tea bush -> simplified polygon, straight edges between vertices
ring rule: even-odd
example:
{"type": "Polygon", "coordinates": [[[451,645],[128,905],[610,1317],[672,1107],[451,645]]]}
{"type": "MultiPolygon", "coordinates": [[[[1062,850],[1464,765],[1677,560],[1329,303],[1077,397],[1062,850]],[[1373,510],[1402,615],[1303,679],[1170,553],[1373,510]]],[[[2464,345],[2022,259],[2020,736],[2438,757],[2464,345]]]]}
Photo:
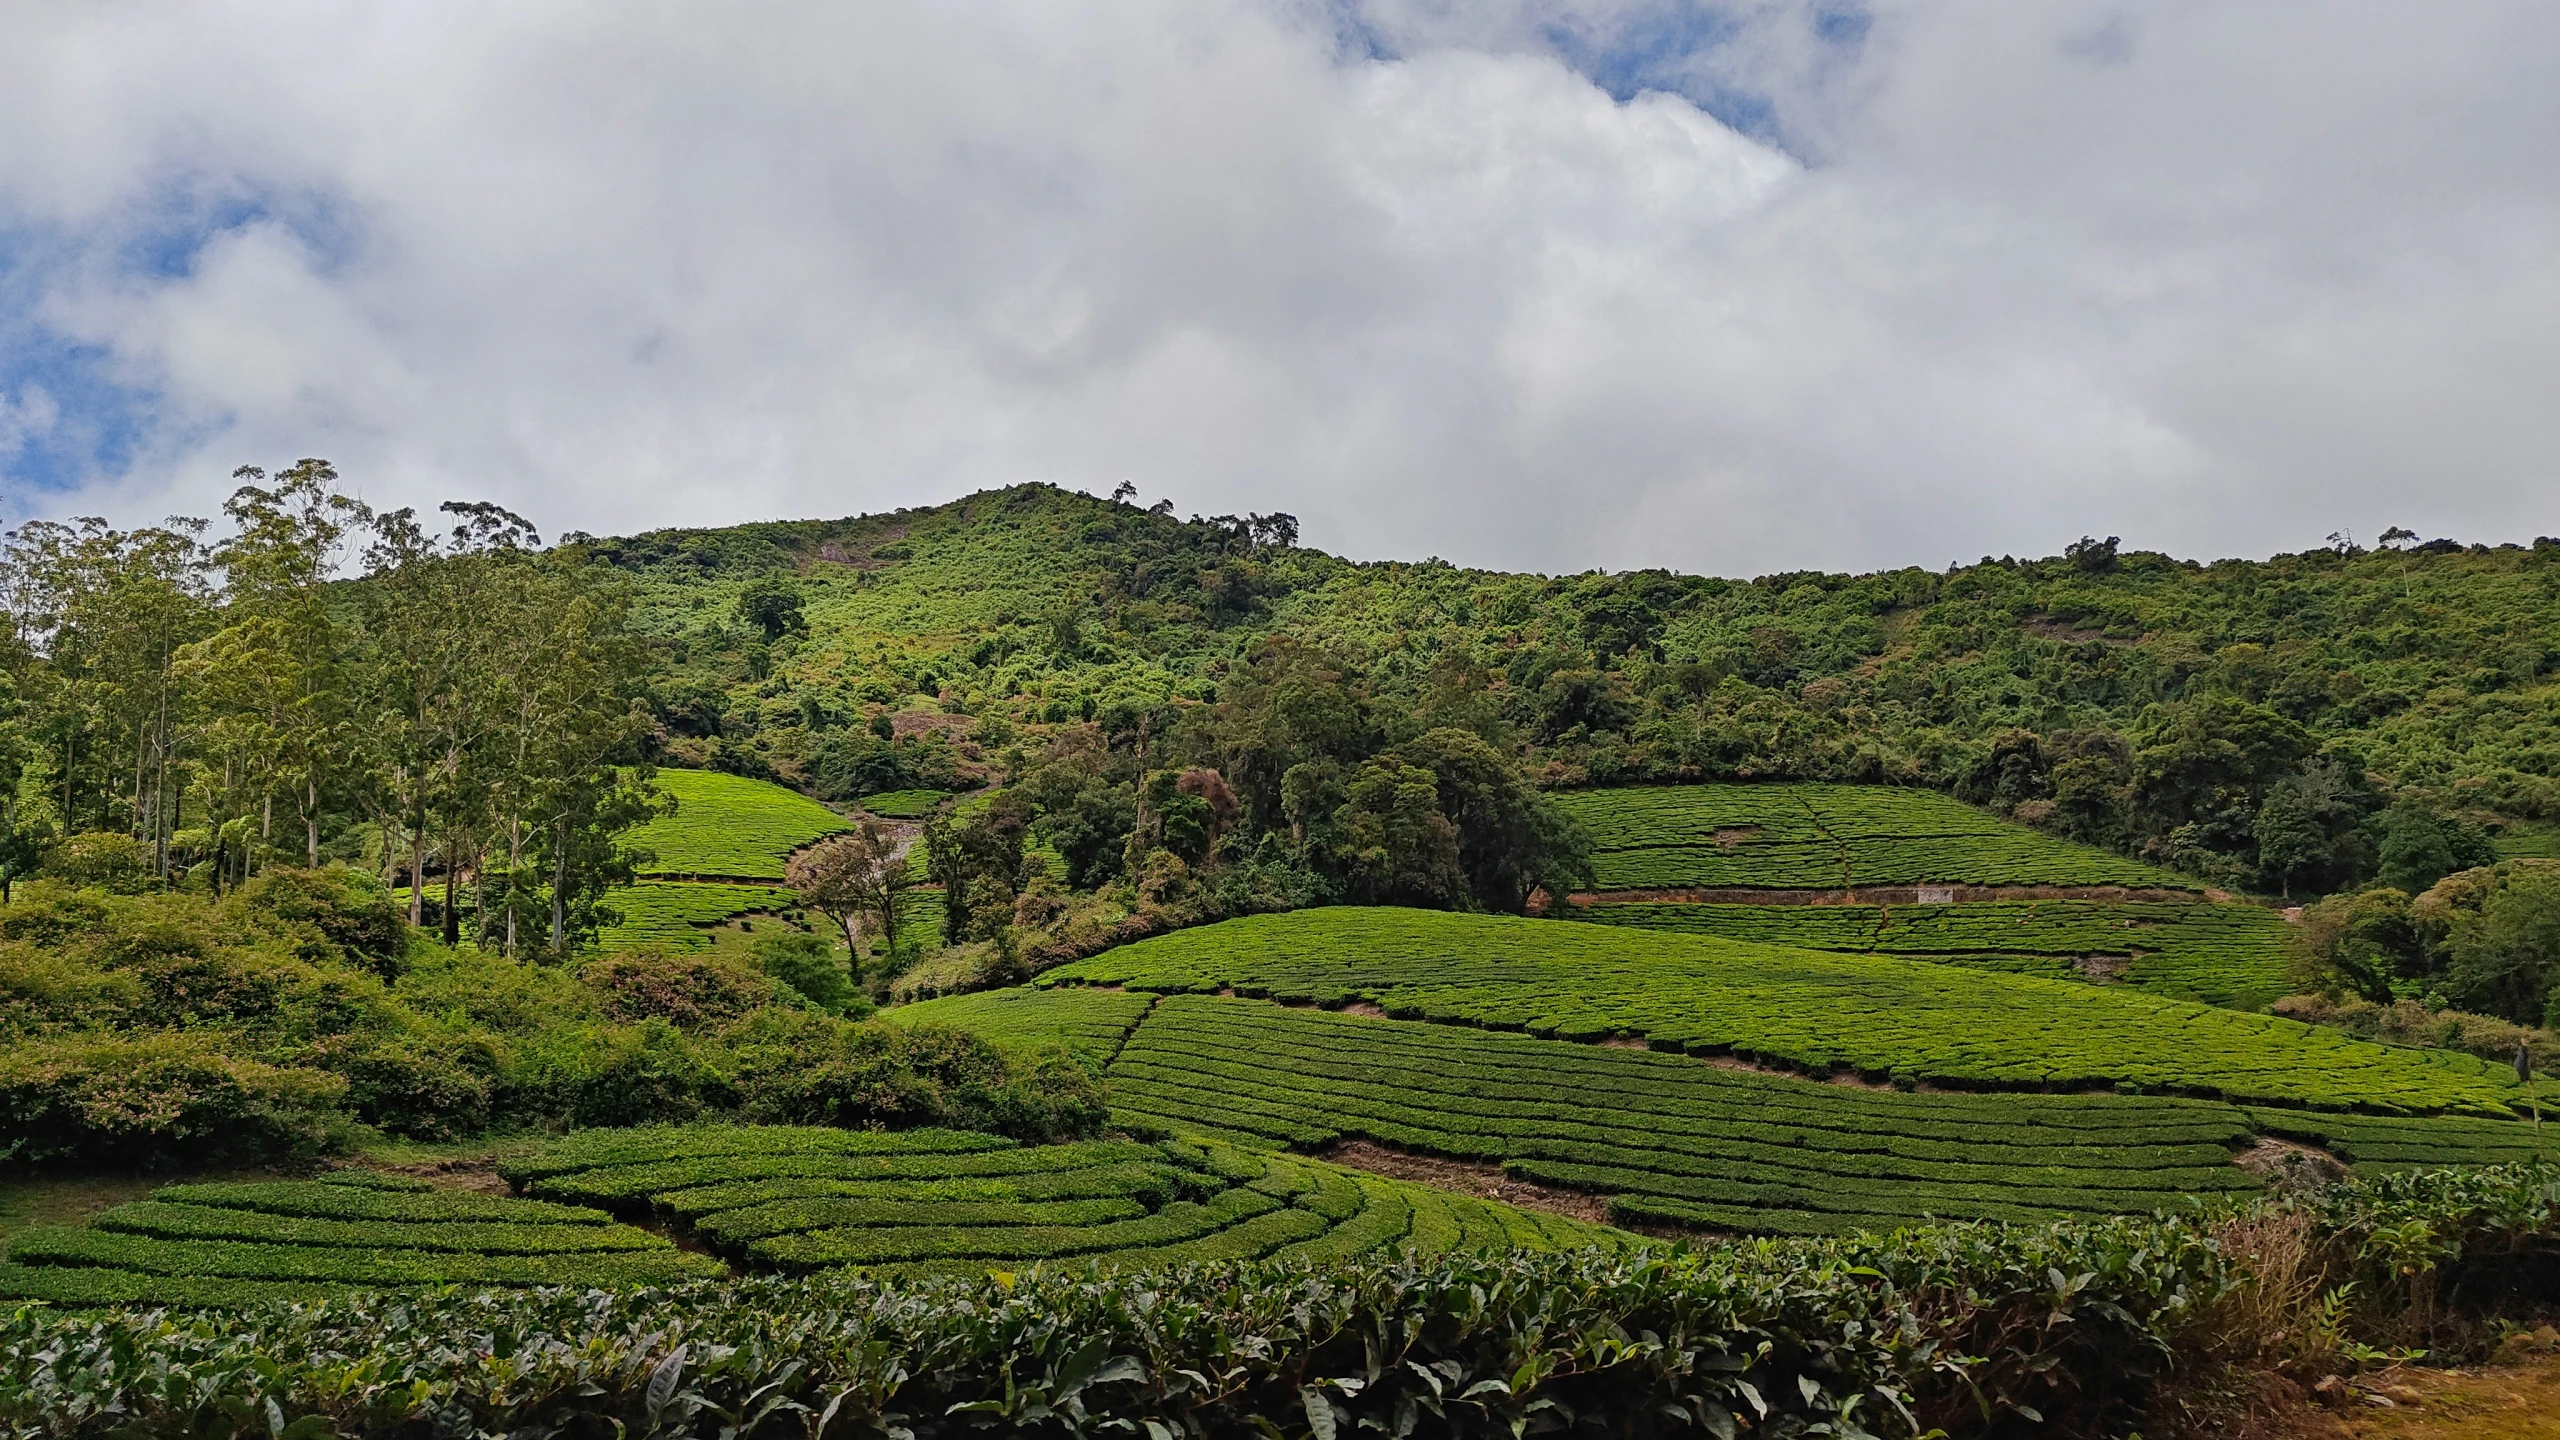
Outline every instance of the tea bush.
{"type": "Polygon", "coordinates": [[[1640,1040],[1657,1049],[1739,1057],[1824,1076],[1843,1068],[1878,1081],[1899,1077],[1958,1090],[2128,1088],[2323,1108],[2465,1113],[2507,1119],[2519,1094],[2512,1072],[2469,1056],[2383,1046],[2282,1019],[2157,998],[2123,989],[1890,958],[1820,953],[1702,937],[1649,934],[1590,925],[1406,910],[1341,908],[1254,917],[1157,936],[1045,973],[1037,983],[1113,985],[1162,993],[1217,991],[1329,1005],[1368,1000],[1399,1017],[1522,1031],[1543,1037],[1640,1040]]]}

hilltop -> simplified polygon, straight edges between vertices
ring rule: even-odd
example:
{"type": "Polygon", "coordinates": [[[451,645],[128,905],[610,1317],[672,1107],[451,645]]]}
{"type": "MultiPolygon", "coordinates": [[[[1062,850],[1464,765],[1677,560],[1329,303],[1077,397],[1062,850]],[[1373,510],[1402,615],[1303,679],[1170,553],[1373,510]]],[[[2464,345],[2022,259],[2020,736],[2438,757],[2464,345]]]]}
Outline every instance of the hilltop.
{"type": "Polygon", "coordinates": [[[2320,892],[2379,874],[2411,892],[2498,849],[2538,854],[2560,798],[2560,543],[2322,548],[2260,560],[2191,561],[2087,540],[2054,557],[1850,575],[1799,571],[1741,580],[1646,571],[1545,577],[1464,569],[1441,562],[1354,562],[1298,545],[1286,515],[1192,519],[1030,484],[931,507],[839,520],[664,531],[587,543],[592,555],[638,582],[638,616],[664,661],[650,698],[673,760],[783,778],[829,797],[985,780],[1006,749],[1088,721],[1119,737],[1168,704],[1212,702],[1275,646],[1317,651],[1397,733],[1454,723],[1521,757],[1548,787],[1707,779],[1831,780],[1929,786],[2046,830],[2242,889],[2320,892]]]}

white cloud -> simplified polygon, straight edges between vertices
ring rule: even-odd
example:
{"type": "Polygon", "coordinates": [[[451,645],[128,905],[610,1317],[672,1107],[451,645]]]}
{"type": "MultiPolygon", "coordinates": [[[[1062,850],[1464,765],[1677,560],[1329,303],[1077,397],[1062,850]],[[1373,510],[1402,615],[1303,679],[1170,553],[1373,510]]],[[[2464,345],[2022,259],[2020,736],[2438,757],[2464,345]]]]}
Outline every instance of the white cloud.
{"type": "Polygon", "coordinates": [[[322,454],[385,503],[486,495],[561,531],[857,512],[1033,478],[1104,492],[1124,477],[1190,511],[1289,508],[1331,549],[1555,569],[1652,563],[1730,572],[2051,552],[2084,530],[2207,556],[2296,546],[2342,526],[2515,539],[2560,529],[2560,136],[2560,12],[2543,5],[1897,5],[1846,31],[1803,3],[1737,4],[1706,44],[1620,68],[1752,109],[1804,165],[1659,92],[1617,102],[1568,65],[1664,32],[1660,0],[1474,7],[1380,3],[1360,17],[1388,59],[1350,53],[1329,18],[1251,0],[896,6],[469,5],[18,6],[0,63],[0,233],[51,237],[26,318],[108,353],[116,377],[156,392],[159,416],[128,471],[46,505],[140,519],[217,504],[232,466],[322,454]],[[180,275],[135,269],[135,245],[193,212],[223,223],[180,275]]]}

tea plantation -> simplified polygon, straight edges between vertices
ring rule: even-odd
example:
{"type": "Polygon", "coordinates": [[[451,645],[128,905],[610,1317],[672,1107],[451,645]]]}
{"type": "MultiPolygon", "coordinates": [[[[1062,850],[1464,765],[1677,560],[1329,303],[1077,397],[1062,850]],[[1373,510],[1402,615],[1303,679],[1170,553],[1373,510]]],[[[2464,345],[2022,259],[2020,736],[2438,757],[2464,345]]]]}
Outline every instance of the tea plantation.
{"type": "Polygon", "coordinates": [[[1035,989],[1015,988],[947,996],[884,1010],[881,1017],[895,1023],[933,1022],[975,1032],[999,1043],[1013,1045],[1054,1045],[1098,1061],[1109,1061],[1153,1004],[1155,996],[1136,992],[1083,988],[1035,989]]]}
{"type": "Polygon", "coordinates": [[[2288,991],[2289,927],[2277,913],[2255,905],[2140,901],[2040,900],[1957,904],[1788,906],[1642,902],[1577,905],[1565,911],[1571,917],[1661,931],[1707,935],[1836,952],[1896,955],[1986,969],[2069,978],[2098,970],[2151,993],[2253,1009],[2288,991]]]}
{"type": "Polygon", "coordinates": [[[42,1227],[18,1232],[0,1269],[0,1297],[74,1305],[149,1304],[232,1306],[282,1298],[308,1298],[346,1288],[655,1284],[720,1275],[724,1266],[592,1209],[428,1188],[424,1183],[347,1170],[309,1181],[173,1185],[102,1214],[86,1228],[42,1227]]]}
{"type": "Polygon", "coordinates": [[[2199,891],[2198,882],[2095,848],[2064,841],[1995,817],[1932,790],[1826,784],[1704,784],[1571,792],[1555,797],[1594,837],[1595,886],[1602,891],[1707,888],[1845,889],[1932,884],[2003,887],[2132,887],[2199,891]]]}
{"type": "Polygon", "coordinates": [[[1355,1135],[1426,1153],[1500,1163],[1514,1177],[1612,1195],[1612,1218],[1759,1232],[1814,1233],[1911,1223],[1929,1217],[2039,1221],[2071,1214],[2139,1213],[2181,1206],[2191,1197],[2255,1189],[2255,1181],[2229,1161],[2251,1132],[2236,1107],[2195,1101],[2114,1096],[1983,1096],[1879,1092],[1724,1069],[1681,1057],[1295,1009],[1258,1001],[1188,996],[1163,1000],[1139,1027],[1108,1070],[1115,1113],[1134,1120],[1206,1126],[1305,1148],[1355,1135]]]}
{"type": "Polygon", "coordinates": [[[852,823],[820,803],[778,784],[709,771],[666,768],[657,772],[657,784],[677,799],[677,812],[635,828],[627,843],[655,855],[646,872],[653,875],[780,882],[791,852],[826,836],[853,828],[852,823]]]}
{"type": "Polygon", "coordinates": [[[992,1136],[928,1130],[889,1135],[784,1126],[584,1132],[502,1172],[537,1197],[661,1218],[748,1268],[804,1271],[851,1266],[888,1273],[1007,1271],[1045,1262],[1099,1263],[1122,1269],[1212,1258],[1341,1258],[1402,1245],[1427,1252],[1494,1246],[1547,1247],[1607,1241],[1609,1232],[1572,1221],[1217,1142],[1108,1140],[1025,1147],[992,1136]]]}
{"type": "Polygon", "coordinates": [[[1039,983],[1111,985],[1162,993],[1218,991],[1335,1006],[1354,999],[1378,1003],[1391,1015],[1574,1039],[1631,1039],[1695,1055],[1731,1055],[1823,1076],[1844,1068],[1865,1077],[1963,1089],[2130,1089],[2318,1108],[2417,1113],[2450,1112],[2509,1119],[2517,1089],[2511,1072],[2465,1055],[2382,1046],[2291,1021],[2038,976],[1999,974],[1897,958],[1817,953],[1701,936],[1663,935],[1590,925],[1406,910],[1334,908],[1245,918],[1148,939],[1049,971],[1039,983]]]}
{"type": "Polygon", "coordinates": [[[787,913],[797,908],[797,897],[782,887],[726,883],[643,880],[613,893],[610,903],[622,916],[620,924],[600,929],[595,944],[606,953],[625,950],[668,951],[708,948],[710,941],[704,930],[752,914],[787,913]]]}
{"type": "Polygon", "coordinates": [[[877,793],[863,797],[859,802],[862,809],[872,815],[891,820],[916,820],[932,814],[951,797],[951,792],[931,789],[910,789],[877,793]]]}

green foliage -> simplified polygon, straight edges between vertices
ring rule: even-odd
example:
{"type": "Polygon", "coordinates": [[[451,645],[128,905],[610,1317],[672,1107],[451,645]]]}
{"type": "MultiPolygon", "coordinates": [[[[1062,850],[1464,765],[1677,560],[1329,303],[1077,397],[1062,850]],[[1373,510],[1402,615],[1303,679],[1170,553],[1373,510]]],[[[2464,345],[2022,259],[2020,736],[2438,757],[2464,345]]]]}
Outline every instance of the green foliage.
{"type": "Polygon", "coordinates": [[[2235,1108],[2190,1101],[2112,1096],[2034,1097],[1883,1093],[1713,1068],[1685,1058],[1291,1009],[1245,1000],[1177,996],[1161,1002],[1137,1028],[1108,1071],[1115,1112],[1138,1122],[1203,1126],[1311,1148],[1355,1137],[1464,1160],[1501,1163],[1513,1177],[1613,1196],[1613,1216],[1744,1232],[1817,1233],[1892,1226],[1935,1217],[2040,1221],[2068,1214],[2135,1213],[2180,1206],[2191,1196],[2252,1191],[2256,1182],[2229,1162],[2248,1130],[2235,1108]]]}
{"type": "Polygon", "coordinates": [[[605,1017],[626,1023],[654,1019],[687,1029],[726,1024],[773,1003],[777,994],[773,982],[749,962],[723,955],[629,953],[591,959],[579,968],[580,979],[598,994],[605,1017]]]}
{"type": "Polygon", "coordinates": [[[647,873],[722,879],[781,881],[790,852],[821,838],[853,828],[850,822],[807,797],[769,782],[706,771],[669,769],[657,772],[656,783],[677,802],[673,813],[636,828],[628,842],[655,855],[647,873]]]}
{"type": "Polygon", "coordinates": [[[1120,984],[1160,992],[1235,990],[1240,995],[1331,1004],[1368,1000],[1397,1015],[1578,1039],[1637,1038],[1658,1049],[1743,1057],[1825,1076],[1841,1066],[1880,1080],[1897,1074],[1956,1089],[2025,1089],[2123,1086],[2327,1107],[2508,1115],[2514,1077],[2468,1056],[2395,1050],[2293,1022],[2157,998],[2118,988],[1878,957],[1820,954],[1703,937],[1654,935],[1594,926],[1417,911],[1328,909],[1226,922],[1141,941],[1045,974],[1041,983],[1120,984]]]}
{"type": "MultiPolygon", "coordinates": [[[[927,1440],[1059,1423],[1197,1438],[1295,1426],[1311,1413],[1336,1434],[1414,1426],[1465,1438],[1516,1435],[1550,1415],[1632,1436],[1830,1429],[1899,1437],[1934,1433],[2130,1433],[2162,1404],[2164,1382],[2210,1367],[2221,1343],[2278,1344],[2272,1325],[2229,1333],[2227,1316],[2258,1298],[2248,1259],[2219,1241],[2208,1218],[2164,1217],[2023,1227],[1956,1226],[1693,1250],[1660,1247],[1243,1260],[1197,1241],[1193,1260],[1113,1275],[1079,1263],[986,1275],[829,1274],[804,1280],[760,1278],[634,1293],[520,1290],[253,1308],[234,1315],[66,1314],[25,1306],[0,1324],[0,1423],[46,1436],[388,1433],[464,1412],[492,1431],[570,1424],[602,1432],[716,1428],[767,1405],[927,1440]],[[402,1379],[398,1385],[345,1384],[349,1355],[402,1379]]],[[[2366,1295],[2409,1288],[2394,1261],[2470,1313],[2533,1272],[2510,1263],[2555,1230],[2546,1170],[2525,1169],[2366,1183],[2288,1206],[2306,1228],[2310,1285],[2366,1295]],[[2508,1287],[2472,1283],[2507,1265],[2508,1287]],[[2427,1237],[2412,1268],[2405,1236],[2427,1237]]],[[[1467,1233],[1429,1192],[1411,1191],[1411,1235],[1467,1233]]],[[[2344,1334],[2378,1339],[2391,1318],[2350,1306],[2336,1317],[2344,1334]]],[[[178,1304],[244,1304],[196,1283],[178,1304]]],[[[1285,1218],[1324,1223],[1291,1204],[1222,1234],[1285,1218]]],[[[93,1286],[73,1303],[112,1299],[112,1287],[93,1286]]],[[[0,1271],[12,1287],[37,1271],[0,1271]]]]}
{"type": "Polygon", "coordinates": [[[597,931],[595,947],[603,952],[699,950],[711,946],[707,929],[745,916],[787,913],[798,905],[795,896],[779,886],[645,879],[613,893],[612,903],[620,918],[616,924],[597,931]]]}
{"type": "Polygon", "coordinates": [[[2408,894],[2384,887],[2327,898],[2305,908],[2294,942],[2300,976],[2309,986],[2333,997],[2346,991],[2376,1005],[2392,1004],[2404,982],[2422,980],[2430,967],[2412,920],[2408,894]]]}
{"type": "Polygon", "coordinates": [[[922,1023],[850,1025],[803,1013],[765,1012],[734,1033],[738,1092],[744,1117],[768,1123],[855,1126],[950,1125],[1036,1139],[1061,1139],[1093,1134],[1106,1118],[1099,1084],[1090,1071],[1063,1056],[1027,1051],[1010,1054],[967,1032],[922,1023]]]}
{"type": "Polygon", "coordinates": [[[541,1193],[678,1216],[702,1239],[745,1264],[797,1270],[843,1266],[990,1270],[1086,1256],[1123,1268],[1274,1254],[1321,1258],[1377,1253],[1414,1241],[1413,1216],[1425,1212],[1444,1222],[1432,1233],[1444,1248],[1490,1243],[1538,1245],[1599,1242],[1606,1231],[1459,1197],[1435,1197],[1416,1206],[1421,1187],[1353,1175],[1313,1161],[1256,1153],[1213,1141],[1113,1142],[1003,1148],[953,1132],[912,1132],[898,1144],[855,1149],[829,1137],[843,1132],[738,1128],[657,1134],[632,1144],[590,1138],[506,1169],[541,1193]]]}
{"type": "Polygon", "coordinates": [[[141,893],[158,887],[150,848],[132,835],[108,831],[70,835],[44,854],[41,872],[74,885],[127,894],[141,893]]]}
{"type": "Polygon", "coordinates": [[[1555,798],[1593,837],[1594,884],[1604,890],[1683,888],[1801,888],[1827,890],[1931,884],[1977,886],[2112,886],[2196,889],[2194,881],[2090,847],[2053,839],[1930,791],[1885,787],[1822,785],[1686,785],[1672,787],[1573,792],[1555,798]]]}
{"type": "Polygon", "coordinates": [[[868,794],[861,798],[862,808],[870,813],[887,819],[904,820],[919,819],[937,810],[951,796],[948,791],[925,789],[907,789],[868,794]]]}
{"type": "Polygon", "coordinates": [[[90,1165],[145,1164],[294,1157],[328,1148],[344,1080],[312,1069],[273,1066],[228,1053],[214,1036],[176,1031],[145,1031],[120,1034],[73,1034],[16,1042],[0,1049],[0,1158],[17,1165],[74,1161],[90,1165]]]}
{"type": "Polygon", "coordinates": [[[736,608],[738,618],[759,630],[768,643],[789,634],[805,633],[807,626],[802,610],[802,601],[797,589],[777,577],[766,576],[750,582],[740,593],[736,608]]]}
{"type": "Polygon", "coordinates": [[[2003,971],[2071,977],[2087,973],[2114,974],[2142,991],[2251,1009],[2286,992],[2295,933],[2277,913],[2255,905],[2148,901],[2103,903],[2067,899],[2018,902],[1803,906],[1665,903],[1604,903],[1572,906],[1566,916],[1607,923],[1830,951],[1894,955],[2003,971]]]}
{"type": "Polygon", "coordinates": [[[785,931],[760,936],[755,947],[756,962],[767,976],[821,1009],[833,1013],[868,1012],[868,1004],[854,986],[846,960],[830,942],[818,936],[800,932],[785,931]]]}
{"type": "Polygon", "coordinates": [[[230,903],[235,908],[266,920],[268,929],[286,931],[294,939],[296,951],[304,959],[336,961],[372,971],[386,979],[396,978],[408,948],[409,930],[389,896],[371,876],[343,868],[319,869],[277,868],[260,873],[236,891],[230,903]]]}
{"type": "Polygon", "coordinates": [[[880,1018],[894,1024],[935,1023],[970,1032],[1007,1046],[1057,1047],[1106,1064],[1155,1000],[1144,993],[1076,988],[1041,990],[1014,988],[947,996],[894,1007],[880,1012],[880,1018]]]}
{"type": "Polygon", "coordinates": [[[341,1170],[316,1181],[178,1185],[106,1211],[86,1229],[34,1228],[13,1237],[9,1264],[0,1267],[0,1296],[69,1304],[130,1303],[241,1305],[274,1298],[309,1298],[346,1286],[498,1285],[659,1283],[720,1273],[718,1265],[676,1251],[666,1238],[623,1224],[598,1211],[468,1193],[427,1191],[417,1182],[341,1170]]]}

